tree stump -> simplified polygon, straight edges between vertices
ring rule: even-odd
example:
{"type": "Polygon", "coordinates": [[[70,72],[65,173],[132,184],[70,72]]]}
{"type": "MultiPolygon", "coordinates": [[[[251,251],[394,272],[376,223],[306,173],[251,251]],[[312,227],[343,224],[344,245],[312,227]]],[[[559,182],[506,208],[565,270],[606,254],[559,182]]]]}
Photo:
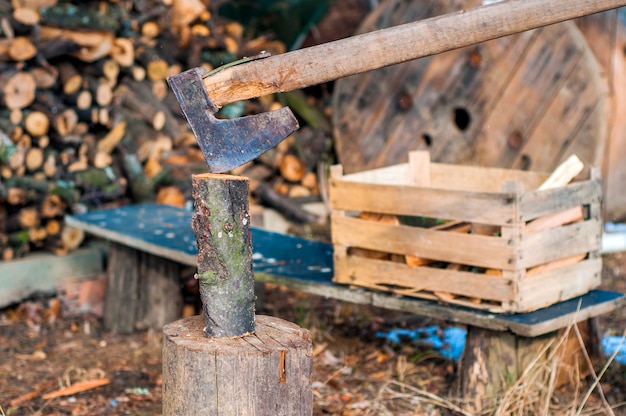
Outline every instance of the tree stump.
{"type": "Polygon", "coordinates": [[[234,415],[281,416],[312,415],[313,397],[310,384],[313,358],[310,332],[282,319],[259,315],[256,319],[256,330],[254,334],[236,338],[206,338],[203,331],[204,321],[201,316],[189,317],[164,326],[163,357],[163,415],[234,415]]]}
{"type": "Polygon", "coordinates": [[[104,312],[104,325],[106,330],[118,333],[131,333],[137,330],[154,329],[161,329],[166,324],[181,317],[183,302],[179,279],[180,265],[175,262],[116,243],[111,242],[109,246],[108,276],[104,312]]]}
{"type": "MultiPolygon", "coordinates": [[[[579,341],[574,328],[567,328],[536,337],[526,337],[505,331],[497,331],[471,326],[468,329],[465,347],[459,367],[459,389],[464,401],[465,410],[477,414],[482,414],[489,409],[490,414],[506,392],[510,392],[516,382],[526,387],[517,390],[528,396],[523,399],[565,386],[576,386],[581,378],[589,374],[590,369],[585,356],[598,357],[599,351],[592,346],[599,345],[594,319],[577,323],[583,346],[579,341]]],[[[517,397],[508,397],[509,402],[517,397]]]]}

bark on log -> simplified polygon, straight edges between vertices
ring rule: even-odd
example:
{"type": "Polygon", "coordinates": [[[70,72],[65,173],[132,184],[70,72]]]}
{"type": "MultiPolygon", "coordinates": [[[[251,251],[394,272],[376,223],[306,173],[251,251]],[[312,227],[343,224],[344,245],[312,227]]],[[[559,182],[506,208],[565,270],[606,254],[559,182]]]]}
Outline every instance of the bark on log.
{"type": "Polygon", "coordinates": [[[250,224],[250,218],[248,210],[248,194],[249,182],[247,178],[220,174],[204,174],[192,176],[193,194],[195,209],[192,219],[192,225],[198,244],[198,277],[205,321],[205,337],[229,338],[247,335],[255,332],[255,322],[254,307],[255,303],[250,224]]]}

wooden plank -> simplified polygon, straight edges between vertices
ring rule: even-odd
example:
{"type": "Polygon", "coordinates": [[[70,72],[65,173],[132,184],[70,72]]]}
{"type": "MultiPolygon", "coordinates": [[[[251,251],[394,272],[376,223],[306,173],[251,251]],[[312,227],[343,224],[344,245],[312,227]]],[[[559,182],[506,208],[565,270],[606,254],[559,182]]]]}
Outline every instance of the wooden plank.
{"type": "Polygon", "coordinates": [[[526,224],[523,230],[524,234],[547,230],[567,224],[585,220],[581,206],[577,206],[560,212],[542,217],[540,217],[526,224]]]}
{"type": "Polygon", "coordinates": [[[509,181],[519,181],[524,185],[524,189],[535,189],[548,178],[549,174],[542,172],[516,170],[510,169],[492,168],[473,166],[432,163],[431,175],[433,186],[440,188],[484,192],[489,192],[502,193],[502,183],[509,181]]]}
{"type": "MultiPolygon", "coordinates": [[[[527,141],[537,124],[545,114],[569,72],[575,67],[585,51],[584,44],[580,45],[572,42],[571,33],[576,28],[570,21],[536,30],[539,34],[524,52],[531,65],[518,67],[508,83],[492,112],[486,116],[483,130],[477,135],[483,139],[476,144],[476,163],[485,166],[510,166],[520,150],[519,142],[523,143],[527,141]],[[549,38],[550,48],[545,45],[549,38]]],[[[552,167],[545,167],[541,170],[547,170],[552,167]]]]}
{"type": "Polygon", "coordinates": [[[574,322],[581,322],[593,317],[608,313],[618,308],[626,306],[626,294],[594,290],[586,294],[533,312],[513,314],[496,314],[485,311],[452,305],[443,304],[437,301],[420,299],[373,291],[363,288],[353,288],[322,279],[316,280],[287,277],[258,272],[255,277],[258,281],[280,285],[314,295],[336,299],[357,304],[370,305],[386,309],[402,311],[422,316],[435,318],[450,322],[475,326],[498,331],[509,331],[522,336],[533,337],[545,334],[566,327],[574,322]]]}
{"type": "Polygon", "coordinates": [[[519,287],[519,299],[523,309],[530,310],[543,307],[576,296],[583,294],[599,286],[601,282],[601,272],[602,264],[601,259],[589,259],[582,262],[552,270],[527,278],[521,281],[519,287]]]}
{"type": "Polygon", "coordinates": [[[525,235],[520,243],[520,262],[519,266],[523,268],[528,268],[553,261],[559,259],[593,251],[599,250],[601,245],[601,221],[595,219],[591,219],[540,232],[525,235]]]}
{"type": "Polygon", "coordinates": [[[500,277],[468,272],[423,267],[413,268],[401,263],[351,256],[344,257],[335,256],[335,281],[340,283],[366,286],[371,288],[376,287],[382,290],[393,290],[397,284],[399,290],[406,288],[416,291],[444,291],[464,296],[504,302],[511,300],[514,295],[514,290],[509,281],[500,277]]]}
{"type": "Polygon", "coordinates": [[[103,266],[106,248],[104,244],[98,243],[74,251],[65,256],[59,256],[49,253],[33,253],[20,260],[0,262],[0,308],[23,300],[37,293],[49,294],[54,292],[57,287],[62,281],[79,277],[89,277],[104,271],[103,266]]]}
{"type": "MultiPolygon", "coordinates": [[[[399,254],[406,254],[424,258],[481,267],[512,270],[518,267],[515,254],[515,247],[509,245],[507,240],[503,238],[473,234],[456,233],[401,225],[386,224],[349,217],[331,216],[331,232],[333,243],[350,247],[357,247],[399,254]]],[[[387,274],[390,279],[394,278],[387,274]]]]}
{"type": "MultiPolygon", "coordinates": [[[[498,193],[502,192],[502,183],[506,181],[519,181],[523,183],[525,189],[536,189],[549,177],[549,173],[508,169],[436,163],[431,163],[431,187],[444,189],[481,192],[493,192],[498,193]]],[[[405,163],[345,175],[341,179],[347,182],[359,182],[375,184],[398,185],[412,185],[409,175],[409,165],[405,163]]]]}
{"type": "MultiPolygon", "coordinates": [[[[560,83],[552,101],[523,145],[511,167],[520,168],[524,167],[534,170],[547,170],[566,159],[570,155],[578,152],[582,155],[587,155],[586,160],[587,164],[597,165],[601,163],[604,150],[605,141],[597,139],[607,137],[607,117],[598,117],[599,114],[607,114],[606,101],[606,94],[601,93],[605,88],[600,78],[600,70],[592,53],[583,53],[571,71],[564,73],[564,82],[560,83]],[[572,100],[572,97],[586,97],[579,100],[572,100]],[[585,135],[580,135],[580,131],[585,131],[585,135]],[[554,130],[558,125],[558,131],[554,130]],[[598,115],[593,113],[599,111],[598,115]]],[[[570,30],[569,35],[572,41],[582,49],[586,48],[586,42],[578,30],[570,30]]]]}
{"type": "Polygon", "coordinates": [[[513,205],[510,195],[476,192],[452,191],[447,190],[409,187],[410,186],[393,186],[359,183],[351,183],[331,179],[329,193],[331,206],[335,209],[350,211],[365,211],[398,215],[421,216],[444,219],[483,223],[497,225],[504,225],[512,219],[513,205]]]}
{"type": "Polygon", "coordinates": [[[602,184],[600,180],[588,180],[590,181],[576,182],[564,187],[549,190],[524,192],[520,198],[520,203],[519,207],[522,221],[527,221],[577,206],[600,202],[602,197],[602,184]]]}
{"type": "Polygon", "coordinates": [[[135,206],[131,209],[112,211],[108,213],[100,212],[85,216],[66,216],[65,220],[68,225],[78,228],[97,236],[103,238],[183,264],[193,266],[197,266],[197,251],[190,224],[191,213],[184,217],[189,220],[183,229],[176,227],[176,223],[163,222],[161,216],[155,215],[158,211],[153,209],[154,205],[135,206]]]}

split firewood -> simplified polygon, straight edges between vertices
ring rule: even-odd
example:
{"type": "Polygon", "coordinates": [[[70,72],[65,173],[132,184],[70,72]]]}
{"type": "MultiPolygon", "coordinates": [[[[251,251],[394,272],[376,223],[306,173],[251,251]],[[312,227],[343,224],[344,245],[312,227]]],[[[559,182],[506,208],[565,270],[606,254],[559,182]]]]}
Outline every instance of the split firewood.
{"type": "Polygon", "coordinates": [[[35,136],[42,136],[47,134],[49,130],[49,119],[47,115],[40,111],[31,111],[24,117],[24,125],[25,129],[30,135],[35,136]]]}
{"type": "Polygon", "coordinates": [[[71,62],[67,61],[63,61],[58,64],[57,67],[62,90],[65,95],[70,95],[77,91],[81,88],[83,82],[83,78],[78,70],[71,62]]]}
{"type": "Polygon", "coordinates": [[[46,114],[52,126],[58,134],[57,140],[65,141],[70,138],[65,137],[73,131],[78,122],[78,116],[75,110],[64,105],[59,98],[51,91],[44,90],[37,93],[36,97],[36,101],[32,108],[45,114],[46,114]]]}
{"type": "Polygon", "coordinates": [[[260,182],[254,191],[254,195],[264,204],[275,209],[287,218],[295,222],[303,224],[308,224],[317,222],[319,218],[317,215],[306,210],[292,200],[277,193],[271,186],[264,182],[260,182]]]}
{"type": "Polygon", "coordinates": [[[587,253],[580,254],[560,259],[544,264],[540,265],[530,268],[526,271],[525,277],[527,278],[555,269],[566,266],[576,264],[582,261],[587,257],[587,253]]]}
{"type": "MultiPolygon", "coordinates": [[[[559,212],[533,220],[527,223],[525,230],[528,232],[535,232],[544,230],[583,220],[584,218],[581,206],[571,208],[565,211],[559,212]]],[[[564,186],[571,182],[583,170],[584,165],[576,155],[572,155],[567,160],[557,167],[547,180],[537,189],[542,190],[551,189],[564,186]]]]}
{"type": "Polygon", "coordinates": [[[163,56],[162,49],[158,49],[150,46],[141,46],[135,50],[139,52],[135,59],[146,69],[146,75],[148,79],[152,81],[163,80],[167,77],[169,66],[170,65],[167,59],[163,56]]]}
{"type": "Polygon", "coordinates": [[[134,47],[133,43],[131,39],[123,38],[117,38],[113,40],[113,45],[110,54],[111,58],[121,66],[121,67],[126,68],[133,66],[135,59],[135,54],[134,47]]]}
{"type": "Polygon", "coordinates": [[[10,109],[22,109],[27,107],[34,101],[36,89],[36,83],[34,78],[31,73],[20,71],[2,71],[0,74],[0,104],[10,109]]]}
{"type": "Polygon", "coordinates": [[[34,228],[40,226],[40,216],[39,212],[35,206],[28,206],[20,209],[17,213],[13,214],[6,218],[5,225],[5,231],[9,233],[19,230],[28,229],[34,228]]]}
{"type": "MultiPolygon", "coordinates": [[[[350,255],[362,257],[379,260],[391,260],[395,261],[400,257],[394,253],[356,247],[349,247],[347,253],[350,255]]],[[[369,212],[360,212],[358,218],[369,221],[372,221],[396,226],[400,225],[400,221],[398,217],[394,215],[369,212]]]]}
{"type": "Polygon", "coordinates": [[[306,167],[303,161],[298,157],[292,154],[286,154],[282,159],[279,167],[281,176],[286,180],[293,183],[300,182],[306,174],[306,167]]]}
{"type": "Polygon", "coordinates": [[[24,36],[20,36],[11,40],[11,42],[7,52],[10,59],[17,62],[21,62],[26,61],[33,58],[37,53],[37,49],[30,39],[24,36]]]}
{"type": "Polygon", "coordinates": [[[171,205],[173,206],[184,207],[186,201],[185,197],[179,188],[174,186],[167,186],[159,189],[156,196],[155,202],[161,204],[171,205]]]}
{"type": "Polygon", "coordinates": [[[32,172],[39,170],[42,166],[44,161],[44,153],[42,149],[38,147],[32,147],[27,150],[25,157],[25,164],[27,171],[32,172]]]}
{"type": "Polygon", "coordinates": [[[126,122],[122,121],[113,127],[103,138],[98,141],[97,148],[98,151],[103,153],[110,154],[115,148],[125,135],[126,129],[126,122]]]}
{"type": "Polygon", "coordinates": [[[31,7],[14,7],[12,14],[12,18],[16,21],[26,26],[34,26],[40,22],[40,16],[37,10],[31,7]]]}
{"type": "Polygon", "coordinates": [[[39,212],[42,218],[51,218],[63,216],[66,205],[63,201],[59,195],[54,194],[50,194],[45,196],[39,207],[39,212]]]}
{"type": "Polygon", "coordinates": [[[47,26],[41,26],[40,31],[40,37],[42,40],[61,39],[67,39],[75,42],[81,46],[80,50],[71,55],[85,62],[93,62],[99,59],[106,58],[111,52],[115,38],[112,33],[105,31],[75,31],[47,26]]]}
{"type": "Polygon", "coordinates": [[[41,89],[49,89],[55,86],[58,80],[58,69],[55,67],[49,67],[45,68],[39,67],[35,67],[28,70],[28,71],[35,80],[36,88],[41,89]]]}
{"type": "MultiPolygon", "coordinates": [[[[460,233],[469,233],[472,227],[470,223],[465,222],[461,221],[453,221],[434,226],[429,228],[429,230],[438,231],[442,231],[460,233]]],[[[410,255],[405,256],[407,266],[408,265],[411,267],[417,267],[427,265],[433,263],[435,260],[423,258],[418,256],[410,255]]]]}

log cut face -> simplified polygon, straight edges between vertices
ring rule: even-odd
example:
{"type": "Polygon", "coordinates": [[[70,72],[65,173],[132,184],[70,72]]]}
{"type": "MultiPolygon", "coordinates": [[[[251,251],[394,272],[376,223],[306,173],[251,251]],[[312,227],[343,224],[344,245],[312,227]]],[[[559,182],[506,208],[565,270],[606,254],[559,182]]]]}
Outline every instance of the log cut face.
{"type": "Polygon", "coordinates": [[[230,338],[249,334],[255,331],[255,309],[254,281],[252,267],[252,251],[248,202],[248,180],[242,177],[227,175],[202,174],[193,176],[193,193],[195,208],[192,223],[198,246],[198,277],[206,325],[204,334],[208,337],[230,338]]]}

